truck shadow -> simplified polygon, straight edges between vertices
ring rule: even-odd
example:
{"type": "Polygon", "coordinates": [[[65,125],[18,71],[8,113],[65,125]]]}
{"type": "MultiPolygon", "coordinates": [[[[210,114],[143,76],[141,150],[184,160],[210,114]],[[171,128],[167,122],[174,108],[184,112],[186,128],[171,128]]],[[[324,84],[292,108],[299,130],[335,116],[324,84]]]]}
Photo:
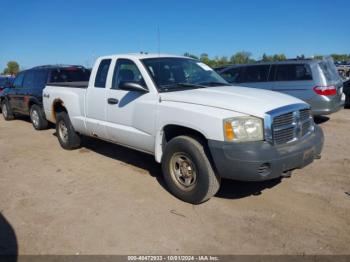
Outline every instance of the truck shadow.
{"type": "Polygon", "coordinates": [[[13,228],[3,215],[0,212],[0,261],[13,262],[17,261],[18,251],[18,247],[17,238],[15,232],[13,228]]]}
{"type": "MultiPolygon", "coordinates": [[[[169,191],[163,179],[161,165],[155,162],[154,157],[150,155],[130,149],[117,145],[100,140],[88,137],[83,137],[83,146],[87,149],[102,155],[138,168],[148,173],[157,180],[158,183],[162,186],[164,190],[169,191]]],[[[254,195],[260,195],[263,190],[274,187],[281,182],[281,179],[277,179],[263,182],[243,182],[223,179],[219,192],[216,195],[216,197],[228,199],[239,199],[254,195]]]]}
{"type": "Polygon", "coordinates": [[[222,180],[221,186],[217,194],[216,193],[216,197],[228,199],[238,199],[247,197],[252,196],[258,196],[262,194],[262,191],[273,187],[277,185],[281,182],[281,178],[271,180],[258,182],[247,182],[237,181],[225,179],[222,180]]]}
{"type": "Polygon", "coordinates": [[[152,177],[156,178],[158,182],[163,188],[167,190],[164,182],[162,178],[162,173],[160,164],[155,161],[154,156],[134,150],[98,139],[87,137],[83,137],[82,144],[83,147],[94,152],[110,158],[124,163],[140,169],[149,173],[152,177]]]}

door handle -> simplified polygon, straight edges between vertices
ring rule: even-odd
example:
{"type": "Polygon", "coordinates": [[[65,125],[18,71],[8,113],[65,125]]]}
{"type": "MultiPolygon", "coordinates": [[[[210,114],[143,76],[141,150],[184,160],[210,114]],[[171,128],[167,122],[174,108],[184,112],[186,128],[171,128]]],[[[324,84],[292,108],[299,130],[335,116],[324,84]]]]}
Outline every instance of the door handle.
{"type": "Polygon", "coordinates": [[[107,99],[108,103],[109,104],[118,104],[119,100],[114,98],[109,98],[107,99]]]}

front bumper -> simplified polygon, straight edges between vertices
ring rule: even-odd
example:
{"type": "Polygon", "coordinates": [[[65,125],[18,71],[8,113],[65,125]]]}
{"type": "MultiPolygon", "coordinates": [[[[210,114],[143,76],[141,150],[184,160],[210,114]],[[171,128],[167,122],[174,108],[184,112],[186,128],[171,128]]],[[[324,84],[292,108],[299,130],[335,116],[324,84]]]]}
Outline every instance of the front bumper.
{"type": "Polygon", "coordinates": [[[275,146],[265,141],[238,143],[234,143],[210,140],[209,147],[219,176],[230,179],[246,181],[262,181],[280,177],[285,172],[304,167],[313,162],[314,158],[321,153],[324,141],[324,137],[323,132],[320,127],[316,126],[315,132],[293,143],[275,146]]]}

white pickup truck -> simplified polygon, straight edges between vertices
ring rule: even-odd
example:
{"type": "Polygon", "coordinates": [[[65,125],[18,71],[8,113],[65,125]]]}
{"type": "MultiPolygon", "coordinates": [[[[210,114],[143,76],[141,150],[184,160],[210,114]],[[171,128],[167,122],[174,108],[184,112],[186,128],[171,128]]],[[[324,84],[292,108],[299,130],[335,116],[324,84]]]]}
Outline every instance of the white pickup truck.
{"type": "Polygon", "coordinates": [[[196,204],[207,200],[218,192],[222,178],[250,181],[261,181],[290,175],[291,170],[304,167],[320,156],[324,139],[322,130],[314,124],[309,105],[294,97],[270,91],[234,86],[230,85],[205,64],[191,58],[167,55],[135,54],[103,56],[96,61],[88,83],[50,83],[43,91],[43,102],[47,119],[56,124],[58,141],[65,150],[79,148],[81,135],[96,137],[154,155],[156,161],[162,164],[163,175],[169,190],[177,197],[185,201],[196,204]]]}

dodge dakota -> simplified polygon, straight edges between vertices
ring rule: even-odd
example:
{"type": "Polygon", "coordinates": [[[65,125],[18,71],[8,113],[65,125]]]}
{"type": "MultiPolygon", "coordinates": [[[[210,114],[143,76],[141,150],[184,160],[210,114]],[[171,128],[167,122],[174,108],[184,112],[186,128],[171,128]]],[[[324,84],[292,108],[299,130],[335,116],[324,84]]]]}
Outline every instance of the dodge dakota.
{"type": "Polygon", "coordinates": [[[164,179],[171,193],[184,201],[196,204],[204,202],[216,194],[220,186],[221,178],[249,181],[261,181],[289,175],[292,170],[304,167],[320,157],[324,139],[322,130],[314,124],[309,105],[294,97],[271,91],[248,88],[230,85],[208,66],[195,59],[179,56],[143,54],[112,55],[98,58],[92,70],[89,82],[48,84],[43,91],[43,101],[46,118],[56,124],[56,130],[59,143],[65,149],[71,150],[80,147],[82,135],[95,137],[154,155],[156,162],[161,163],[164,179]]]}

